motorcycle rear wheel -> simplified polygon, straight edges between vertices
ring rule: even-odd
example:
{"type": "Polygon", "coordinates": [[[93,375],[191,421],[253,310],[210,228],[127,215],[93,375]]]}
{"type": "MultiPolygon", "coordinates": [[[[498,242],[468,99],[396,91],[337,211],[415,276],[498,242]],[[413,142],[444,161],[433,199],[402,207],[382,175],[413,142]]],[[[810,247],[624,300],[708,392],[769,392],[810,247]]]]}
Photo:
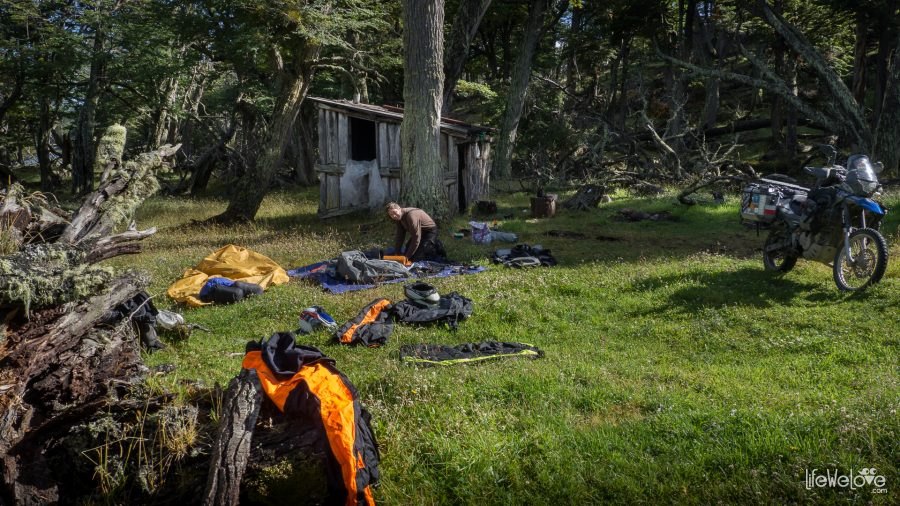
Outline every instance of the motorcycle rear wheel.
{"type": "Polygon", "coordinates": [[[784,249],[772,251],[768,251],[768,247],[772,244],[784,241],[787,231],[783,228],[778,228],[770,231],[763,248],[763,263],[766,270],[771,271],[785,273],[789,272],[795,265],[799,256],[785,253],[784,249]]]}
{"type": "Polygon", "coordinates": [[[888,256],[886,240],[878,231],[868,228],[853,231],[849,238],[852,261],[848,257],[843,246],[839,249],[835,256],[833,267],[834,280],[841,291],[854,291],[861,290],[880,281],[886,270],[888,256]]]}

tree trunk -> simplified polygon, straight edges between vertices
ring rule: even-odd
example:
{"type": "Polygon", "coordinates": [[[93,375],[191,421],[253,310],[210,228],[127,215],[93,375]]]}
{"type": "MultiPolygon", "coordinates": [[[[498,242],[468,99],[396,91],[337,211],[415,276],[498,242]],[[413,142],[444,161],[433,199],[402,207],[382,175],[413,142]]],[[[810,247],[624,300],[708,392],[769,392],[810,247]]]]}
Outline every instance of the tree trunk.
{"type": "MultiPolygon", "coordinates": [[[[713,46],[713,27],[709,20],[712,13],[709,10],[710,6],[708,2],[705,6],[707,10],[705,16],[698,24],[698,42],[695,46],[695,53],[704,65],[713,66],[712,55],[713,52],[715,59],[714,68],[721,69],[722,64],[722,52],[724,48],[724,37],[719,37],[716,47],[713,46]]],[[[703,114],[700,126],[704,129],[713,128],[717,120],[719,108],[719,100],[720,78],[708,78],[705,83],[705,97],[703,114]]]]}
{"type": "Polygon", "coordinates": [[[577,94],[578,83],[580,75],[580,72],[578,59],[579,55],[578,46],[583,28],[585,15],[583,8],[573,9],[567,44],[565,48],[565,69],[566,73],[565,88],[571,102],[573,96],[577,94]]]}
{"type": "Polygon", "coordinates": [[[501,122],[501,129],[495,139],[492,173],[499,178],[509,177],[511,173],[511,159],[517,133],[517,129],[523,110],[534,57],[542,32],[542,28],[547,7],[547,0],[532,0],[529,9],[529,15],[524,32],[524,38],[520,46],[520,50],[517,56],[513,75],[510,82],[505,109],[501,122]]]}
{"type": "Polygon", "coordinates": [[[93,178],[96,149],[94,134],[95,126],[95,118],[106,76],[107,57],[104,53],[106,36],[102,28],[97,27],[94,37],[93,50],[88,84],[83,104],[80,110],[73,137],[72,186],[73,193],[90,192],[93,188],[93,178]]]}
{"type": "Polygon", "coordinates": [[[167,141],[169,137],[170,121],[169,112],[175,104],[177,96],[178,84],[176,78],[168,78],[163,81],[161,92],[161,101],[155,114],[153,128],[147,149],[151,150],[155,149],[167,141]]]}
{"type": "Polygon", "coordinates": [[[40,101],[40,107],[38,127],[36,134],[36,149],[40,170],[40,176],[41,190],[47,192],[53,189],[51,169],[50,150],[50,141],[52,125],[50,106],[50,99],[46,94],[42,94],[40,101]]]}
{"type": "Polygon", "coordinates": [[[899,0],[889,0],[885,5],[876,25],[876,31],[878,35],[878,52],[876,57],[874,87],[873,124],[879,124],[890,68],[891,51],[898,33],[897,23],[898,19],[896,12],[899,0]]]}
{"type": "Polygon", "coordinates": [[[854,59],[853,68],[852,90],[853,96],[856,102],[861,105],[865,104],[866,85],[867,75],[866,71],[867,67],[867,61],[866,57],[868,41],[868,21],[864,15],[860,14],[857,19],[855,34],[854,59]]]}
{"type": "Polygon", "coordinates": [[[226,158],[226,146],[234,137],[236,130],[236,118],[233,118],[230,128],[225,132],[217,143],[206,150],[193,165],[190,169],[191,176],[187,186],[191,195],[197,195],[207,187],[210,177],[217,163],[224,161],[226,158]]]}
{"type": "Polygon", "coordinates": [[[276,67],[279,72],[280,88],[272,117],[267,129],[267,134],[259,155],[236,184],[236,190],[231,196],[228,207],[223,213],[210,219],[211,222],[228,223],[253,221],[265,196],[269,190],[293,131],[292,127],[312,80],[312,66],[308,64],[318,52],[319,47],[310,45],[302,48],[293,48],[293,60],[290,68],[285,68],[282,62],[280,53],[273,48],[276,67]]]}
{"type": "Polygon", "coordinates": [[[444,58],[444,76],[442,109],[445,116],[450,114],[453,92],[458,81],[462,75],[465,63],[468,58],[469,48],[484,15],[491,4],[491,0],[461,0],[455,14],[444,58]]]}
{"type": "MultiPolygon", "coordinates": [[[[682,144],[681,137],[687,125],[685,107],[688,99],[687,94],[687,85],[688,77],[680,67],[672,67],[668,76],[669,102],[670,117],[667,123],[663,138],[672,139],[672,143],[679,148],[682,144]]],[[[693,53],[693,29],[696,7],[696,0],[687,0],[686,6],[683,0],[678,1],[678,30],[676,43],[680,57],[683,61],[689,61],[693,53]]]]}
{"type": "Polygon", "coordinates": [[[883,163],[887,175],[900,175],[900,32],[896,36],[896,40],[889,77],[885,87],[885,91],[876,133],[876,139],[874,153],[874,159],[883,163]]]}
{"type": "MultiPolygon", "coordinates": [[[[779,149],[783,149],[785,145],[785,138],[783,130],[785,119],[785,110],[787,106],[786,100],[779,93],[770,93],[771,99],[770,113],[773,142],[774,146],[779,149]]],[[[773,52],[774,68],[776,75],[783,77],[787,75],[786,55],[787,47],[783,39],[776,34],[775,40],[773,42],[773,52]]],[[[783,13],[783,6],[784,0],[776,0],[773,5],[773,10],[779,14],[783,13]]]]}
{"type": "Polygon", "coordinates": [[[251,439],[262,402],[263,392],[256,371],[244,369],[237,377],[231,380],[222,405],[222,413],[216,439],[211,450],[211,458],[204,502],[205,506],[239,505],[240,485],[244,472],[250,459],[251,439]]]}
{"type": "MultiPolygon", "coordinates": [[[[797,110],[793,105],[788,105],[785,125],[786,129],[785,138],[785,148],[787,152],[793,154],[797,152],[798,148],[798,115],[797,110]]],[[[786,77],[787,83],[793,97],[798,97],[799,92],[798,75],[798,71],[799,63],[795,57],[787,64],[787,69],[788,73],[786,77]]]]}
{"type": "Polygon", "coordinates": [[[404,115],[401,127],[402,168],[401,173],[401,198],[403,205],[420,207],[437,219],[448,217],[452,207],[448,205],[443,183],[444,173],[439,149],[440,131],[440,117],[444,76],[443,69],[443,38],[444,0],[404,0],[403,8],[404,86],[404,115]]]}
{"type": "Polygon", "coordinates": [[[142,154],[134,160],[125,163],[125,170],[119,172],[102,184],[100,188],[86,199],[58,242],[63,244],[74,245],[109,234],[123,217],[132,216],[135,209],[147,198],[158,190],[159,184],[153,173],[162,166],[164,159],[173,155],[179,147],[162,146],[159,150],[142,154]]]}
{"type": "Polygon", "coordinates": [[[12,91],[0,103],[0,123],[2,123],[8,110],[15,104],[22,95],[25,77],[23,72],[17,72],[15,78],[15,83],[12,91]]]}

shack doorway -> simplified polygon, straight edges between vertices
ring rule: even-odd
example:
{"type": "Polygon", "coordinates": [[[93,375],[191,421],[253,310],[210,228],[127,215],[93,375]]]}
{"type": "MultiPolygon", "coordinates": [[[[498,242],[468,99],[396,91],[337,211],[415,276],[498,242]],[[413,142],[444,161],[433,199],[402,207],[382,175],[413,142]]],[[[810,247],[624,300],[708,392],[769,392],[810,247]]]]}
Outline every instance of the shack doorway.
{"type": "Polygon", "coordinates": [[[351,153],[351,159],[357,161],[369,161],[376,159],[376,148],[377,144],[376,133],[376,122],[354,117],[350,117],[350,131],[351,153]]]}

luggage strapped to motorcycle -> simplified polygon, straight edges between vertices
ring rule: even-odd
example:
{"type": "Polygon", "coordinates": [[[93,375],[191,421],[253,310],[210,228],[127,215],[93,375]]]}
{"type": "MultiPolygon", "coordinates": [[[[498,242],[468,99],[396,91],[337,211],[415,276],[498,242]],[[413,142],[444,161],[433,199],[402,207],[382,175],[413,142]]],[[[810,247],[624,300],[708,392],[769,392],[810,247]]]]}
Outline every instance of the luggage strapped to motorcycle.
{"type": "Polygon", "coordinates": [[[740,214],[742,223],[756,228],[757,230],[770,227],[777,217],[777,209],[779,205],[783,205],[796,195],[804,195],[808,192],[807,188],[797,185],[772,179],[761,178],[747,184],[743,189],[740,214]]]}

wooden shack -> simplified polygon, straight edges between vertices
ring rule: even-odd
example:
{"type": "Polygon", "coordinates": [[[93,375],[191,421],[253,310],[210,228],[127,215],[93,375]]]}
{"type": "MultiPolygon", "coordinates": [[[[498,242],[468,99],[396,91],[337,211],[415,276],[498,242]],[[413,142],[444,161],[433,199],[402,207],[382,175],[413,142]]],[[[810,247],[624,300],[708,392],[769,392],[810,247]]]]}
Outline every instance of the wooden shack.
{"type": "MultiPolygon", "coordinates": [[[[360,210],[380,208],[386,202],[399,200],[401,184],[400,126],[403,118],[403,110],[399,108],[312,97],[307,97],[318,108],[318,160],[316,168],[320,183],[319,217],[325,218],[360,210]]],[[[440,151],[444,174],[444,189],[452,212],[463,212],[474,202],[487,199],[489,193],[490,147],[489,128],[443,118],[440,129],[440,151]]]]}

